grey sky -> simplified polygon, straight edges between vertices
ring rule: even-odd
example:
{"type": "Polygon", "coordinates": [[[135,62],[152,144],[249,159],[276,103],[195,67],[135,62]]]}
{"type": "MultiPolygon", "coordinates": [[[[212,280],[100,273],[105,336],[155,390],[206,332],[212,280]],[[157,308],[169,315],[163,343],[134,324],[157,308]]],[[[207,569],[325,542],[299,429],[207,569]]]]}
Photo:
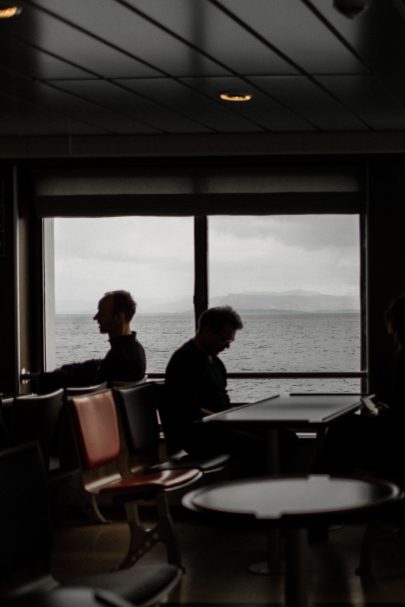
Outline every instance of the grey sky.
{"type": "MultiPolygon", "coordinates": [[[[193,218],[125,218],[94,219],[55,219],[55,232],[56,308],[58,312],[92,311],[102,293],[108,290],[123,288],[130,290],[138,301],[140,311],[148,311],[163,302],[181,299],[192,302],[193,282],[193,218]]],[[[317,216],[230,217],[210,217],[210,288],[212,296],[248,291],[285,291],[301,289],[339,295],[357,294],[359,278],[359,254],[358,217],[354,216],[317,216]]]]}

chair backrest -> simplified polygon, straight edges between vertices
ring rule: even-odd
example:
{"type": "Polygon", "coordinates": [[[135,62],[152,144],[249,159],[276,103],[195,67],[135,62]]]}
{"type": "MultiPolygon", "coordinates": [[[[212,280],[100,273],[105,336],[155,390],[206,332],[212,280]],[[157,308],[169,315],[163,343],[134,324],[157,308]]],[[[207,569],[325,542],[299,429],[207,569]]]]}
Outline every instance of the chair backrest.
{"type": "Polygon", "coordinates": [[[63,401],[63,389],[59,389],[51,393],[38,395],[34,394],[19,396],[15,398],[9,413],[10,420],[9,435],[11,444],[16,445],[36,440],[40,443],[46,464],[49,464],[49,457],[54,445],[60,413],[63,401]]]}
{"type": "Polygon", "coordinates": [[[128,454],[139,457],[140,463],[149,464],[159,462],[159,434],[160,430],[157,412],[155,383],[144,383],[137,386],[125,388],[114,388],[114,397],[119,410],[128,450],[128,454]]]}
{"type": "Polygon", "coordinates": [[[120,440],[118,422],[112,391],[109,389],[104,391],[80,396],[74,396],[69,399],[69,403],[77,444],[82,465],[84,470],[92,470],[106,464],[117,462],[120,455],[120,440]]]}
{"type": "Polygon", "coordinates": [[[92,393],[104,390],[108,388],[108,383],[106,381],[99,384],[86,386],[69,387],[65,387],[65,395],[66,397],[83,395],[92,393]]]}
{"type": "Polygon", "coordinates": [[[165,440],[167,454],[172,455],[182,450],[183,448],[178,438],[178,423],[176,419],[174,419],[171,411],[166,388],[165,383],[160,381],[154,382],[155,388],[155,394],[156,404],[158,411],[165,440]]]}
{"type": "Polygon", "coordinates": [[[10,578],[18,577],[18,573],[34,567],[38,574],[43,562],[43,573],[47,574],[52,538],[52,532],[50,519],[47,479],[43,458],[38,443],[29,443],[24,445],[5,450],[0,452],[0,588],[6,586],[10,583],[10,578]]]}
{"type": "Polygon", "coordinates": [[[116,380],[109,382],[110,387],[114,388],[117,387],[117,388],[122,387],[132,387],[146,383],[147,381],[148,376],[146,374],[143,378],[137,381],[122,381],[116,380]]]}

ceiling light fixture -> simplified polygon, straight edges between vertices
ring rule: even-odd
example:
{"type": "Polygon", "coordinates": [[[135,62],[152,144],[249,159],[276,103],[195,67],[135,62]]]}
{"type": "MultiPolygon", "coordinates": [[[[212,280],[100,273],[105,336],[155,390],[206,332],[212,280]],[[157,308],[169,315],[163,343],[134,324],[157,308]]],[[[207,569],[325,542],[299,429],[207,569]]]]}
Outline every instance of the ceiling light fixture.
{"type": "Polygon", "coordinates": [[[253,95],[252,94],[240,93],[231,93],[227,92],[229,93],[221,93],[220,95],[220,99],[224,101],[233,102],[246,102],[250,101],[253,97],[253,95]]]}
{"type": "Polygon", "coordinates": [[[18,6],[19,5],[5,4],[0,4],[0,19],[7,19],[12,18],[19,15],[22,11],[22,7],[18,6]]]}

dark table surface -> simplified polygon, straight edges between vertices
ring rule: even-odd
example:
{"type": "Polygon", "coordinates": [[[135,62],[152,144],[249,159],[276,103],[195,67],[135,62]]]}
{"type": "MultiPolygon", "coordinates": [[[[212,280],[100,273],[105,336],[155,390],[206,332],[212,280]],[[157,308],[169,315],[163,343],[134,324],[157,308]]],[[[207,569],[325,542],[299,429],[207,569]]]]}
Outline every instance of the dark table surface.
{"type": "Polygon", "coordinates": [[[325,425],[338,418],[360,407],[360,394],[294,394],[282,396],[276,395],[269,398],[240,406],[203,418],[203,423],[224,423],[222,422],[271,424],[275,426],[310,426],[325,425]]]}

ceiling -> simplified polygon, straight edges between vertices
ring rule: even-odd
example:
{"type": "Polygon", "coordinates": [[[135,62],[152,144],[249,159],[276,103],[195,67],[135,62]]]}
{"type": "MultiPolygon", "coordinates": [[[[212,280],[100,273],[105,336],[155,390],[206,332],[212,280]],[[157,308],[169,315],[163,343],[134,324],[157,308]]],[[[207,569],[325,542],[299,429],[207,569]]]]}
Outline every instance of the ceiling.
{"type": "Polygon", "coordinates": [[[0,21],[0,136],[109,135],[271,133],[405,131],[405,14],[400,0],[369,0],[369,8],[363,15],[351,20],[337,12],[330,0],[27,0],[19,3],[24,9],[18,18],[0,21]],[[225,103],[218,98],[221,92],[252,93],[253,99],[248,103],[225,103]]]}

